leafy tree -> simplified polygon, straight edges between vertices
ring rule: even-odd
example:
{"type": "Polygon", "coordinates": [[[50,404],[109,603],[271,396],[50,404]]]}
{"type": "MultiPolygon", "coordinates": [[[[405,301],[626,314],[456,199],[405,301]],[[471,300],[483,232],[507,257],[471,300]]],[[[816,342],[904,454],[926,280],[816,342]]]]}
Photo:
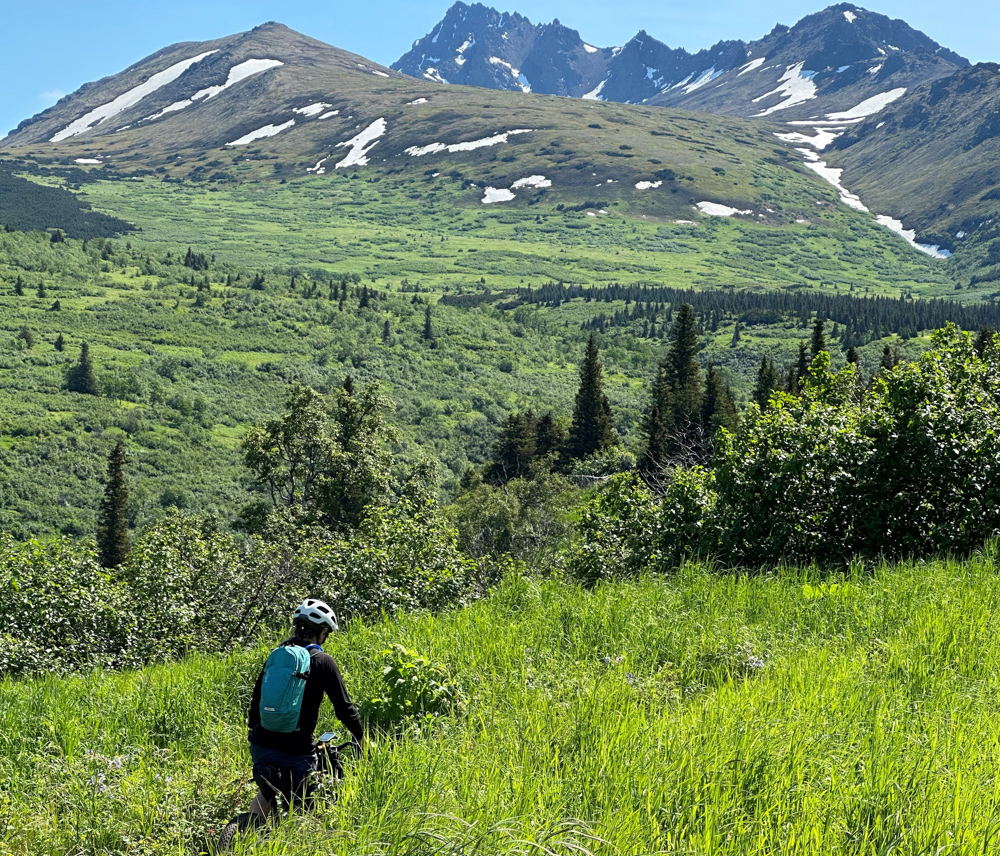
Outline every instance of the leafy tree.
{"type": "Polygon", "coordinates": [[[97,541],[100,563],[105,568],[119,567],[126,560],[129,550],[128,490],[124,472],[124,450],[120,440],[109,455],[107,475],[103,497],[99,506],[97,518],[97,541]]]}
{"type": "Polygon", "coordinates": [[[250,429],[240,444],[253,487],[267,496],[267,503],[259,503],[243,511],[246,527],[263,531],[269,523],[287,520],[336,532],[348,532],[356,528],[375,507],[388,501],[392,460],[384,445],[396,435],[385,423],[384,414],[391,405],[372,385],[356,392],[348,388],[337,389],[331,406],[312,388],[296,385],[289,395],[283,416],[250,429]]]}
{"type": "Polygon", "coordinates": [[[566,447],[566,454],[569,459],[583,458],[617,444],[612,421],[610,403],[603,391],[603,375],[597,346],[591,333],[580,369],[580,384],[576,395],[573,415],[566,447]]]}
{"type": "Polygon", "coordinates": [[[89,352],[89,343],[83,342],[81,348],[78,363],[68,369],[66,375],[67,389],[72,392],[93,395],[99,394],[99,384],[93,366],[89,352]]]}

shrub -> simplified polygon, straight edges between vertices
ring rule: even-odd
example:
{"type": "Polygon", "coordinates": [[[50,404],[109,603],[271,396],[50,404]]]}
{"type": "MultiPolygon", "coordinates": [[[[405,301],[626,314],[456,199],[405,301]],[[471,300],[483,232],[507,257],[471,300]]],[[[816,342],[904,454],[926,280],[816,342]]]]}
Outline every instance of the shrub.
{"type": "Polygon", "coordinates": [[[398,726],[410,717],[421,717],[425,720],[448,714],[459,709],[462,703],[461,693],[445,667],[399,645],[395,645],[384,653],[383,681],[385,685],[385,695],[360,702],[359,714],[368,724],[387,730],[398,726]]]}

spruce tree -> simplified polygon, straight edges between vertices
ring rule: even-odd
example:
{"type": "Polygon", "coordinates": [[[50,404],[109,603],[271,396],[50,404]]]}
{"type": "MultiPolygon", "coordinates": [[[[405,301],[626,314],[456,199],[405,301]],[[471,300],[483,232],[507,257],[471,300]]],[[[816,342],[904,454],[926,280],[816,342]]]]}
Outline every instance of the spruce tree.
{"type": "Polygon", "coordinates": [[[548,455],[560,452],[566,441],[566,434],[563,428],[555,419],[550,410],[538,420],[535,432],[535,452],[536,458],[543,458],[548,455]]]}
{"type": "Polygon", "coordinates": [[[575,406],[566,447],[566,454],[569,459],[583,458],[617,444],[612,422],[610,404],[603,391],[603,379],[598,349],[591,334],[580,369],[580,383],[575,399],[575,406]]]}
{"type": "MultiPolygon", "coordinates": [[[[706,375],[705,394],[703,400],[701,415],[701,422],[709,439],[713,438],[721,427],[731,432],[735,431],[738,424],[738,413],[734,396],[713,364],[709,363],[706,375]]],[[[774,373],[773,361],[769,367],[774,373]]]]}
{"type": "Polygon", "coordinates": [[[386,319],[383,326],[382,335],[382,341],[387,344],[391,339],[391,327],[389,319],[386,319]]]}
{"type": "Polygon", "coordinates": [[[424,325],[422,333],[422,337],[424,340],[431,341],[434,339],[431,310],[430,304],[425,305],[424,320],[424,325]]]}
{"type": "Polygon", "coordinates": [[[758,372],[755,386],[752,395],[752,399],[762,410],[766,407],[770,399],[772,392],[778,388],[778,376],[774,364],[773,359],[765,355],[762,359],[758,372]]]}
{"type": "Polygon", "coordinates": [[[99,557],[102,567],[108,569],[120,566],[126,558],[129,550],[128,511],[128,492],[124,472],[124,450],[120,440],[114,448],[108,458],[108,467],[104,493],[98,510],[97,521],[97,540],[99,557]]]}
{"type": "Polygon", "coordinates": [[[97,395],[99,391],[99,385],[89,353],[89,345],[85,341],[81,346],[79,361],[67,371],[66,381],[68,390],[84,394],[97,395]]]}
{"type": "Polygon", "coordinates": [[[674,423],[679,425],[697,418],[700,410],[702,395],[701,366],[698,357],[698,336],[693,308],[688,304],[681,304],[673,327],[671,341],[665,362],[672,393],[671,418],[674,423]]]}
{"type": "Polygon", "coordinates": [[[502,485],[513,479],[527,476],[536,453],[536,430],[537,422],[530,408],[525,414],[513,413],[506,418],[494,447],[492,458],[483,474],[487,481],[495,485],[502,485]]]}
{"type": "Polygon", "coordinates": [[[65,344],[64,336],[60,333],[55,341],[54,346],[56,351],[61,352],[64,350],[65,344]]]}
{"type": "Polygon", "coordinates": [[[651,389],[650,404],[642,428],[645,444],[639,465],[640,472],[646,477],[657,472],[664,467],[668,460],[670,449],[669,443],[670,433],[673,426],[672,414],[672,390],[668,378],[668,371],[665,363],[661,362],[651,389]]]}
{"type": "Polygon", "coordinates": [[[825,321],[817,315],[814,321],[812,338],[810,350],[812,358],[815,358],[819,352],[828,350],[825,335],[825,321]]]}

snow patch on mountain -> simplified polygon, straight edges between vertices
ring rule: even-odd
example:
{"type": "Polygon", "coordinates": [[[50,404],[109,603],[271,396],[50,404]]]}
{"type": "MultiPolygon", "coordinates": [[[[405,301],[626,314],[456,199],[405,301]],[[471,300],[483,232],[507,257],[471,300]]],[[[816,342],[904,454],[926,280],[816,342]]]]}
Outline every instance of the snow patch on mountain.
{"type": "Polygon", "coordinates": [[[751,209],[743,210],[720,204],[706,201],[696,203],[695,207],[702,213],[711,216],[716,216],[729,217],[738,214],[748,215],[753,213],[751,209]]]}
{"type": "Polygon", "coordinates": [[[74,164],[85,165],[99,165],[103,163],[102,159],[98,158],[78,158],[74,160],[74,164]]]}
{"type": "Polygon", "coordinates": [[[424,104],[429,103],[427,98],[418,98],[413,101],[408,102],[408,106],[424,104]]]}
{"type": "Polygon", "coordinates": [[[511,190],[503,188],[496,188],[489,186],[486,187],[483,199],[481,200],[483,204],[491,204],[499,202],[511,201],[517,197],[511,190]]]}
{"type": "Polygon", "coordinates": [[[515,181],[511,186],[512,189],[518,189],[526,187],[545,188],[552,186],[552,181],[541,175],[533,175],[515,181]]]}
{"type": "Polygon", "coordinates": [[[777,95],[785,98],[786,100],[757,114],[757,118],[769,115],[780,110],[786,109],[817,97],[817,86],[812,82],[817,72],[813,71],[803,71],[804,61],[788,67],[779,81],[779,87],[757,98],[753,99],[753,103],[757,103],[769,97],[777,95]]]}
{"type": "Polygon", "coordinates": [[[292,109],[294,113],[309,117],[314,117],[329,109],[333,105],[321,102],[317,102],[303,107],[292,109]]]}
{"type": "Polygon", "coordinates": [[[318,175],[325,174],[326,171],[323,165],[329,158],[323,158],[313,167],[307,168],[306,171],[308,173],[314,173],[318,175]]]}
{"type": "Polygon", "coordinates": [[[844,11],[844,16],[849,23],[854,23],[857,19],[858,16],[853,12],[849,11],[844,11]]]}
{"type": "Polygon", "coordinates": [[[742,66],[737,76],[741,76],[760,68],[766,61],[766,56],[752,60],[743,66],[742,66]]]}
{"type": "Polygon", "coordinates": [[[506,68],[521,88],[522,92],[527,93],[531,92],[531,87],[530,83],[524,74],[519,69],[514,67],[512,64],[492,55],[489,59],[489,63],[506,68]]]}
{"type": "Polygon", "coordinates": [[[808,145],[817,150],[824,150],[843,133],[843,126],[833,128],[813,128],[817,132],[814,137],[800,132],[778,133],[774,135],[779,139],[790,144],[808,145]]]}
{"type": "Polygon", "coordinates": [[[598,84],[596,88],[587,93],[582,96],[582,100],[603,100],[601,97],[601,93],[608,80],[604,79],[598,84]]]}
{"type": "Polygon", "coordinates": [[[285,64],[281,61],[273,59],[251,59],[230,68],[227,79],[222,85],[210,86],[197,92],[189,98],[173,103],[156,114],[146,117],[140,121],[152,121],[172,112],[176,112],[185,109],[198,101],[208,100],[246,79],[252,76],[285,64]]]}
{"type": "Polygon", "coordinates": [[[654,182],[646,180],[648,181],[640,181],[635,184],[635,188],[639,190],[655,189],[663,185],[662,179],[654,182]]]}
{"type": "Polygon", "coordinates": [[[448,151],[452,153],[464,151],[470,151],[507,142],[511,136],[530,133],[535,129],[517,129],[472,141],[450,144],[436,142],[423,146],[411,146],[404,151],[414,157],[420,157],[430,154],[448,151]]]}
{"type": "Polygon", "coordinates": [[[259,139],[275,136],[283,131],[293,127],[296,123],[294,118],[280,125],[269,124],[251,132],[236,140],[226,144],[231,147],[246,145],[251,143],[259,139]]]}
{"type": "Polygon", "coordinates": [[[60,142],[71,137],[79,135],[134,106],[151,94],[175,80],[191,67],[216,51],[212,50],[179,62],[160,72],[151,76],[146,81],[122,94],[113,100],[92,110],[55,134],[49,142],[60,142]]]}
{"type": "Polygon", "coordinates": [[[363,166],[369,164],[368,154],[387,130],[387,123],[384,118],[380,118],[349,140],[337,144],[335,148],[351,148],[346,157],[335,165],[336,169],[345,168],[353,166],[363,166]]]}
{"type": "Polygon", "coordinates": [[[915,239],[916,235],[915,230],[908,230],[904,228],[903,223],[899,220],[887,215],[876,215],[877,222],[904,238],[910,245],[930,256],[939,259],[948,259],[952,255],[950,251],[940,249],[937,245],[918,244],[915,239]]]}
{"type": "Polygon", "coordinates": [[[703,72],[691,83],[684,87],[684,91],[689,94],[698,89],[722,75],[724,71],[718,71],[713,67],[703,72]]]}
{"type": "Polygon", "coordinates": [[[429,67],[424,70],[423,75],[425,78],[438,83],[447,84],[448,80],[443,77],[435,67],[429,67]]]}
{"type": "Polygon", "coordinates": [[[476,44],[475,37],[471,33],[464,43],[456,51],[455,63],[460,67],[464,65],[466,61],[466,59],[464,55],[465,51],[476,44]]]}
{"type": "Polygon", "coordinates": [[[869,98],[846,111],[827,114],[827,120],[847,120],[865,118],[882,110],[894,101],[903,96],[907,90],[904,86],[869,98]]]}
{"type": "Polygon", "coordinates": [[[598,48],[585,43],[583,45],[584,50],[589,53],[595,53],[600,52],[598,48]]]}

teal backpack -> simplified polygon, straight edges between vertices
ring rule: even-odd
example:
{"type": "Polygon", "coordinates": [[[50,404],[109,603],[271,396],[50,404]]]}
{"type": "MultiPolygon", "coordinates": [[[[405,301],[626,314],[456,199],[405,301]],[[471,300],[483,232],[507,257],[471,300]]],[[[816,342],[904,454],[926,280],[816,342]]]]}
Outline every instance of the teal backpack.
{"type": "Polygon", "coordinates": [[[310,672],[310,649],[320,647],[313,644],[307,647],[291,644],[280,646],[272,651],[264,665],[259,713],[261,724],[266,730],[282,733],[290,733],[297,730],[306,681],[310,672]]]}

